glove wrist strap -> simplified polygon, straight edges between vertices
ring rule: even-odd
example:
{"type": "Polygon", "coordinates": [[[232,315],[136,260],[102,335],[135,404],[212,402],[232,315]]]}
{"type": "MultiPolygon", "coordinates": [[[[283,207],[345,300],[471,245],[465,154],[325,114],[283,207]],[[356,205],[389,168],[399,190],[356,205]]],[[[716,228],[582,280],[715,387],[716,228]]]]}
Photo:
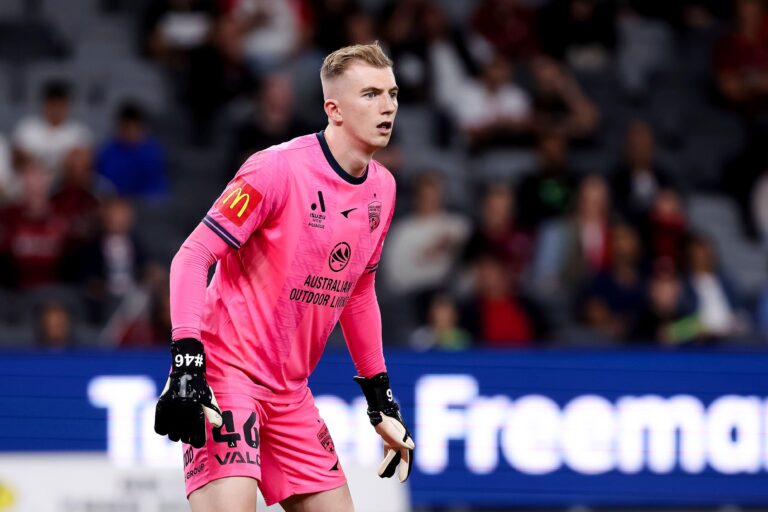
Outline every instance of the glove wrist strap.
{"type": "Polygon", "coordinates": [[[185,338],[173,342],[171,346],[172,364],[172,373],[184,372],[183,373],[205,372],[206,366],[206,361],[204,347],[201,341],[191,338],[185,338]]]}
{"type": "Polygon", "coordinates": [[[359,377],[359,376],[353,378],[360,386],[367,401],[369,410],[386,412],[387,410],[398,409],[397,403],[395,401],[390,386],[389,378],[387,373],[382,372],[370,378],[359,377]]]}

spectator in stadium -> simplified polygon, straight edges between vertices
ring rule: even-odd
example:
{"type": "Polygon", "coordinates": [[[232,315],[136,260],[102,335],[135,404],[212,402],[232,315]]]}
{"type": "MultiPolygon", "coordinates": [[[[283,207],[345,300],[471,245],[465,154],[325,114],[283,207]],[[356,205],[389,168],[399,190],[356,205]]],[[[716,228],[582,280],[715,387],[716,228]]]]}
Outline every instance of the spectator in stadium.
{"type": "Polygon", "coordinates": [[[491,254],[478,258],[473,265],[474,284],[472,293],[461,305],[461,324],[471,333],[473,338],[486,346],[497,347],[520,347],[533,345],[534,341],[544,336],[546,330],[543,318],[534,303],[521,293],[518,285],[519,275],[513,273],[505,263],[491,254]]]}
{"type": "Polygon", "coordinates": [[[495,49],[509,59],[526,59],[537,53],[540,46],[536,29],[536,11],[520,0],[480,0],[472,15],[471,27],[486,39],[495,49]]]}
{"type": "Polygon", "coordinates": [[[19,183],[18,176],[13,165],[11,147],[6,137],[0,133],[0,206],[18,197],[19,191],[19,183]]]}
{"type": "Polygon", "coordinates": [[[574,209],[568,217],[550,223],[542,229],[534,264],[536,281],[542,285],[550,282],[567,294],[579,289],[593,276],[609,268],[610,258],[610,244],[609,240],[612,215],[609,195],[607,185],[603,177],[595,174],[586,176],[580,184],[574,209]]]}
{"type": "Polygon", "coordinates": [[[173,69],[183,68],[187,63],[190,52],[204,44],[207,36],[213,25],[218,11],[216,0],[155,0],[145,4],[146,8],[141,20],[141,37],[144,53],[150,57],[164,64],[173,69]]]}
{"type": "Polygon", "coordinates": [[[307,28],[311,33],[313,45],[320,51],[326,53],[334,51],[339,48],[351,43],[348,32],[339,29],[339,27],[348,27],[351,18],[356,17],[362,12],[356,0],[308,0],[312,22],[307,28]]]}
{"type": "Polygon", "coordinates": [[[360,44],[365,44],[378,39],[376,22],[371,15],[362,10],[358,10],[345,18],[344,27],[344,32],[345,38],[349,45],[360,44]]]}
{"type": "Polygon", "coordinates": [[[526,91],[514,82],[512,70],[506,58],[498,54],[483,68],[482,77],[478,80],[470,79],[465,82],[458,96],[462,101],[452,101],[451,106],[454,120],[467,140],[471,151],[476,152],[495,146],[514,144],[530,144],[532,124],[532,107],[531,100],[526,91]]]}
{"type": "Polygon", "coordinates": [[[517,225],[516,218],[515,197],[511,188],[504,184],[493,184],[487,187],[483,197],[480,218],[475,224],[471,234],[464,249],[463,261],[470,264],[477,258],[485,254],[493,254],[510,266],[514,272],[524,272],[530,260],[532,252],[533,238],[531,232],[517,225]]]}
{"type": "Polygon", "coordinates": [[[660,190],[655,198],[648,215],[641,225],[641,234],[644,241],[643,245],[648,250],[649,266],[659,261],[666,261],[679,271],[684,264],[685,246],[688,234],[688,223],[681,197],[675,190],[666,188],[660,190]]]}
{"type": "Polygon", "coordinates": [[[549,131],[540,135],[538,141],[538,164],[535,172],[526,176],[521,182],[517,192],[517,201],[521,224],[527,228],[536,230],[540,224],[546,221],[565,214],[570,208],[575,189],[575,182],[572,169],[568,167],[568,140],[563,134],[557,131],[549,131]]]}
{"type": "Polygon", "coordinates": [[[717,267],[717,259],[711,241],[701,236],[692,236],[687,243],[687,272],[685,280],[685,291],[687,295],[687,301],[695,305],[697,317],[701,330],[701,336],[713,340],[727,338],[745,333],[747,329],[745,321],[746,316],[741,309],[741,302],[738,291],[730,281],[717,267]]]}
{"type": "Polygon", "coordinates": [[[143,277],[146,268],[147,258],[142,244],[135,234],[135,209],[128,200],[118,197],[107,198],[102,204],[100,231],[86,249],[83,264],[86,283],[86,289],[95,322],[103,322],[121,299],[138,288],[143,277]]]}
{"type": "Polygon", "coordinates": [[[584,94],[575,78],[570,74],[562,64],[550,57],[542,55],[532,60],[531,69],[534,80],[533,97],[534,121],[537,131],[560,131],[573,142],[584,143],[592,141],[600,121],[600,112],[594,103],[584,94]]]}
{"type": "Polygon", "coordinates": [[[663,166],[659,164],[656,154],[656,144],[655,135],[652,127],[647,121],[636,119],[629,124],[626,132],[624,146],[624,161],[613,171],[611,179],[611,185],[613,201],[619,212],[629,222],[636,225],[642,222],[651,208],[659,191],[668,188],[676,189],[672,177],[663,166]]]}
{"type": "Polygon", "coordinates": [[[257,75],[274,71],[282,65],[295,54],[300,45],[303,32],[303,9],[300,2],[289,2],[282,0],[238,0],[233,6],[229,14],[233,15],[242,26],[243,34],[243,49],[250,66],[257,75]]]}
{"type": "Polygon", "coordinates": [[[119,308],[110,320],[109,336],[121,347],[137,347],[164,346],[171,332],[170,313],[169,282],[167,269],[155,264],[148,264],[145,268],[144,276],[141,283],[141,287],[136,287],[127,298],[122,301],[124,305],[136,305],[119,308]]]}
{"type": "Polygon", "coordinates": [[[427,43],[427,57],[431,74],[432,98],[437,105],[446,111],[450,111],[450,107],[456,100],[456,91],[461,90],[467,80],[480,74],[480,63],[482,52],[476,48],[482,45],[477,44],[480,37],[451,22],[445,10],[433,2],[429,2],[423,15],[423,28],[427,43]]]}
{"type": "Polygon", "coordinates": [[[88,147],[78,147],[70,150],[64,161],[62,178],[51,198],[51,204],[56,217],[62,220],[67,225],[67,245],[65,261],[62,268],[65,279],[70,280],[76,280],[81,277],[80,272],[83,253],[86,246],[95,235],[98,228],[100,201],[97,195],[100,189],[96,184],[96,179],[94,175],[92,150],[88,147]]]}
{"type": "Polygon", "coordinates": [[[768,15],[762,0],[736,0],[733,27],[717,44],[714,55],[714,64],[718,88],[723,97],[731,104],[745,113],[765,112],[768,107],[768,15]]]}
{"type": "Polygon", "coordinates": [[[542,39],[542,48],[544,52],[556,59],[563,62],[576,71],[591,72],[605,70],[612,61],[616,40],[613,6],[610,2],[599,2],[595,0],[556,0],[544,6],[540,13],[540,32],[542,39]]]}
{"type": "Polygon", "coordinates": [[[684,301],[683,292],[683,285],[673,265],[668,261],[659,261],[655,266],[650,278],[644,307],[640,311],[632,333],[629,338],[633,343],[675,345],[695,340],[701,334],[701,329],[692,305],[684,301]]]}
{"type": "Polygon", "coordinates": [[[294,85],[289,75],[278,73],[274,73],[264,78],[260,85],[259,93],[255,95],[252,108],[247,117],[235,128],[233,161],[230,167],[236,169],[253,153],[311,131],[298,117],[295,108],[294,85]]]}
{"type": "Polygon", "coordinates": [[[605,338],[615,340],[624,340],[635,328],[638,312],[643,308],[645,299],[645,284],[641,269],[642,257],[642,250],[638,233],[633,227],[627,224],[616,224],[611,228],[610,239],[610,264],[608,268],[596,274],[588,283],[579,302],[581,317],[585,324],[605,338]]]}
{"type": "Polygon", "coordinates": [[[13,146],[19,159],[36,158],[55,180],[60,176],[63,161],[68,152],[75,147],[90,145],[93,137],[90,129],[84,124],[70,118],[71,102],[71,86],[66,82],[55,80],[45,84],[42,91],[42,115],[27,116],[18,122],[13,132],[13,146]]]}
{"type": "Polygon", "coordinates": [[[383,259],[387,284],[392,292],[412,298],[416,306],[418,321],[423,322],[426,318],[426,311],[433,295],[443,288],[460,255],[461,250],[469,234],[470,224],[464,216],[446,211],[443,205],[442,184],[437,174],[424,174],[417,179],[413,196],[414,212],[393,222],[384,250],[388,253],[383,259]]]}
{"type": "Polygon", "coordinates": [[[21,164],[20,171],[21,194],[18,200],[0,211],[0,260],[0,277],[3,284],[17,290],[24,290],[54,284],[62,278],[61,267],[65,254],[67,231],[67,224],[56,216],[49,198],[51,176],[36,160],[26,159],[21,164]]]}
{"type": "Polygon", "coordinates": [[[388,47],[398,73],[398,80],[400,88],[399,99],[400,103],[415,103],[428,101],[431,91],[431,72],[429,68],[427,42],[425,27],[426,16],[432,2],[428,0],[389,0],[384,6],[378,16],[381,21],[380,31],[388,47]]]}
{"type": "Polygon", "coordinates": [[[244,32],[240,22],[234,15],[227,15],[217,19],[205,44],[191,52],[189,69],[185,79],[186,88],[184,92],[185,103],[192,116],[192,141],[201,147],[212,142],[219,117],[220,110],[232,100],[252,94],[256,88],[257,79],[250,67],[244,50],[243,41],[244,32]]]}
{"type": "Polygon", "coordinates": [[[169,192],[167,177],[167,166],[165,152],[159,141],[149,135],[144,111],[137,104],[125,103],[117,111],[114,136],[103,145],[98,154],[97,167],[99,174],[113,185],[116,192],[123,197],[165,199],[169,192]]]}
{"type": "Polygon", "coordinates": [[[752,191],[751,202],[751,207],[754,227],[764,247],[768,249],[768,169],[766,169],[758,179],[752,191]]]}
{"type": "Polygon", "coordinates": [[[440,294],[434,296],[429,306],[428,322],[415,330],[410,337],[410,346],[417,350],[428,350],[433,349],[454,351],[468,349],[471,345],[471,334],[459,325],[459,316],[456,304],[449,295],[440,294]]]}
{"type": "Polygon", "coordinates": [[[619,80],[629,102],[641,105],[651,91],[651,79],[675,65],[672,59],[675,49],[674,35],[669,23],[647,15],[652,9],[643,8],[648,2],[624,2],[616,21],[619,43],[616,54],[616,68],[619,80]]]}
{"type": "Polygon", "coordinates": [[[73,321],[71,313],[64,304],[53,300],[43,302],[37,315],[35,329],[37,343],[44,348],[60,350],[69,348],[75,343],[73,321]]]}

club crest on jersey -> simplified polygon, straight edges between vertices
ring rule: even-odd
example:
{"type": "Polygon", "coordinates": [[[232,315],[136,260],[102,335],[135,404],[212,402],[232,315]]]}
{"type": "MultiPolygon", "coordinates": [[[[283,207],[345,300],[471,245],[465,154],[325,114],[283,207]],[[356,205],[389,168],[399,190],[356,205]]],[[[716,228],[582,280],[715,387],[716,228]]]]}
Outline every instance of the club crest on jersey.
{"type": "Polygon", "coordinates": [[[330,269],[334,272],[338,272],[344,269],[351,259],[351,249],[348,243],[344,242],[337,243],[332,250],[328,261],[330,269]]]}
{"type": "Polygon", "coordinates": [[[242,226],[249,216],[251,215],[262,198],[262,195],[242,178],[237,178],[229,185],[217,202],[217,208],[224,216],[238,227],[242,226]]]}
{"type": "Polygon", "coordinates": [[[382,203],[379,201],[374,201],[368,204],[368,215],[370,231],[373,232],[380,224],[380,216],[382,207],[382,203]]]}

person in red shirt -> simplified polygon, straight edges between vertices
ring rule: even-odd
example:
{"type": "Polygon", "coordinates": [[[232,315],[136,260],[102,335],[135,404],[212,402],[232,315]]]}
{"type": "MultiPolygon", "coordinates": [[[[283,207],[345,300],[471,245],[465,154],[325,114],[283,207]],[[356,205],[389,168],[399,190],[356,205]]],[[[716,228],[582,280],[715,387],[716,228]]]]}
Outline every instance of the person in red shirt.
{"type": "Polygon", "coordinates": [[[473,338],[490,347],[523,347],[532,345],[535,340],[541,337],[545,329],[537,307],[520,292],[517,285],[517,277],[503,260],[492,254],[487,254],[477,258],[474,267],[475,286],[473,296],[462,305],[462,323],[472,333],[473,338]]]}
{"type": "Polygon", "coordinates": [[[55,215],[49,198],[50,176],[38,162],[30,159],[22,163],[20,170],[22,193],[20,199],[14,204],[0,211],[0,257],[3,261],[0,267],[4,283],[12,288],[24,290],[42,286],[55,284],[61,278],[61,265],[64,257],[67,232],[67,225],[55,215]]]}
{"type": "Polygon", "coordinates": [[[745,111],[751,111],[756,107],[764,112],[768,107],[768,16],[763,0],[736,0],[735,5],[735,16],[733,30],[722,38],[715,47],[714,61],[718,88],[726,100],[745,111]]]}

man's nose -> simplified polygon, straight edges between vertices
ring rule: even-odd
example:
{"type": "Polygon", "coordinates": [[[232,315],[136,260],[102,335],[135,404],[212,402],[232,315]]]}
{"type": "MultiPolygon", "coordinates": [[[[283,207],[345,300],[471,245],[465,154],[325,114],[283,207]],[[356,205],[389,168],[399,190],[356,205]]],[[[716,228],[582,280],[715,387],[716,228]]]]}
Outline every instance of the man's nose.
{"type": "Polygon", "coordinates": [[[393,112],[397,109],[397,104],[395,99],[388,95],[383,95],[384,98],[380,104],[381,113],[385,113],[388,114],[393,112]]]}

